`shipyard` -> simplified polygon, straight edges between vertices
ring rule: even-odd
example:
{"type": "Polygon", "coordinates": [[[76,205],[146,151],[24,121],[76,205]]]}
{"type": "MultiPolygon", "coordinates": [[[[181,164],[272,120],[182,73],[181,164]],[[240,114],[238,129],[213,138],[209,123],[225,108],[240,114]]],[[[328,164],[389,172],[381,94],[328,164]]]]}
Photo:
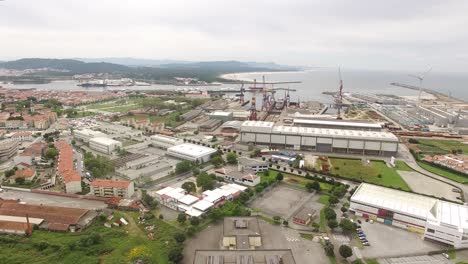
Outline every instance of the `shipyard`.
{"type": "Polygon", "coordinates": [[[0,63],[0,262],[8,264],[36,263],[89,264],[468,264],[468,110],[467,1],[321,1],[317,0],[265,1],[202,0],[198,1],[116,1],[0,0],[0,30],[2,34],[0,63]]]}

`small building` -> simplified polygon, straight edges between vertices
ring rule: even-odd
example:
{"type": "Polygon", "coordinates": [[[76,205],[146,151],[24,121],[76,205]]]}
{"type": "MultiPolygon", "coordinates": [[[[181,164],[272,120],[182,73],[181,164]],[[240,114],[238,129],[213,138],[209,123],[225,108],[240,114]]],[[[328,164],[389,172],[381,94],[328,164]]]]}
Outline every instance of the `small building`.
{"type": "Polygon", "coordinates": [[[40,161],[43,153],[47,147],[46,143],[41,142],[37,142],[32,144],[16,156],[14,158],[14,162],[15,164],[24,163],[31,165],[40,161]]]}
{"type": "Polygon", "coordinates": [[[88,142],[93,138],[100,137],[109,137],[106,134],[99,131],[95,131],[90,129],[81,129],[79,130],[75,130],[73,131],[73,135],[76,140],[79,140],[87,143],[88,142]]]}
{"type": "Polygon", "coordinates": [[[122,143],[119,141],[112,139],[104,137],[96,137],[89,140],[90,148],[97,151],[107,154],[110,154],[115,151],[116,148],[122,148],[122,143]]]}
{"type": "Polygon", "coordinates": [[[183,143],[183,140],[175,137],[163,135],[164,134],[157,134],[150,137],[151,141],[151,144],[155,147],[161,148],[163,149],[167,149],[169,148],[183,143]]]}
{"type": "Polygon", "coordinates": [[[30,182],[36,177],[36,173],[37,174],[35,169],[31,167],[27,167],[29,168],[19,169],[18,169],[14,175],[9,178],[10,183],[15,183],[17,178],[22,178],[26,181],[24,182],[30,182]]]}
{"type": "Polygon", "coordinates": [[[255,186],[260,183],[261,179],[260,176],[256,175],[256,172],[252,170],[243,170],[240,164],[238,167],[232,166],[222,168],[215,170],[216,177],[217,176],[222,177],[227,181],[229,181],[249,186],[255,186]]]}
{"type": "Polygon", "coordinates": [[[266,170],[268,170],[269,167],[267,162],[262,160],[261,160],[242,156],[238,158],[239,165],[240,164],[244,170],[251,170],[255,172],[262,172],[266,170]]]}
{"type": "Polygon", "coordinates": [[[195,109],[197,110],[192,110],[186,113],[185,113],[181,116],[184,121],[188,121],[192,120],[197,117],[201,114],[202,114],[203,111],[199,109],[195,109]]]}
{"type": "Polygon", "coordinates": [[[262,246],[262,242],[261,231],[259,223],[257,217],[225,217],[223,225],[223,248],[226,249],[235,250],[239,249],[242,250],[255,249],[262,246]]]}
{"type": "Polygon", "coordinates": [[[209,114],[209,119],[213,119],[220,120],[223,122],[225,122],[233,120],[233,113],[231,112],[220,111],[216,111],[214,112],[209,114]]]}
{"type": "Polygon", "coordinates": [[[199,130],[205,132],[211,132],[218,128],[222,123],[222,121],[217,119],[210,119],[206,121],[199,125],[199,130]]]}
{"type": "Polygon", "coordinates": [[[134,193],[134,183],[130,181],[124,181],[106,180],[94,179],[90,184],[90,192],[96,196],[101,197],[115,197],[130,198],[134,193]]]}
{"type": "Polygon", "coordinates": [[[179,158],[186,160],[196,162],[194,161],[199,161],[200,163],[204,163],[210,161],[213,154],[216,153],[216,150],[212,148],[197,145],[188,143],[184,143],[168,148],[167,151],[167,155],[173,156],[179,158]]]}
{"type": "Polygon", "coordinates": [[[306,226],[309,225],[312,220],[315,216],[316,212],[317,211],[311,208],[303,207],[295,216],[294,214],[293,221],[296,225],[297,224],[306,226]]]}

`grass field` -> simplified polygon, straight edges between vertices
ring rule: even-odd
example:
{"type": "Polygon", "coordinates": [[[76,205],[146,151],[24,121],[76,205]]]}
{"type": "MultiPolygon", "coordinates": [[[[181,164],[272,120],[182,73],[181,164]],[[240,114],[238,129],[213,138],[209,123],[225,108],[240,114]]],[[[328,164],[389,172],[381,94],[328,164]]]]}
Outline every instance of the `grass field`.
{"type": "Polygon", "coordinates": [[[396,161],[395,166],[396,164],[395,169],[401,171],[414,171],[413,169],[408,166],[405,162],[401,161],[397,160],[399,161],[396,161]]]}
{"type": "MultiPolygon", "coordinates": [[[[390,168],[382,161],[371,161],[370,165],[364,165],[361,160],[355,159],[332,158],[331,156],[330,163],[332,164],[331,173],[346,178],[354,179],[388,187],[398,188],[409,191],[410,188],[397,172],[395,168],[390,168]]],[[[403,169],[408,169],[406,163],[404,166],[400,164],[403,169]]]]}
{"type": "Polygon", "coordinates": [[[102,222],[99,220],[83,232],[73,233],[64,233],[35,230],[30,238],[15,236],[0,236],[2,240],[2,249],[0,252],[0,263],[33,263],[37,264],[64,263],[97,263],[130,263],[131,252],[142,252],[153,263],[169,263],[167,250],[169,246],[174,244],[173,234],[177,231],[166,223],[158,219],[154,219],[156,239],[151,242],[140,227],[136,225],[133,218],[137,215],[133,213],[120,213],[131,223],[127,226],[108,228],[104,227],[102,222]],[[92,243],[92,236],[100,235],[97,243],[92,243]],[[4,239],[9,239],[7,244],[4,239]]]}
{"type": "Polygon", "coordinates": [[[447,178],[457,182],[467,184],[468,182],[468,177],[464,177],[455,173],[449,171],[423,162],[418,161],[418,165],[422,168],[428,171],[433,173],[447,178]]]}
{"type": "Polygon", "coordinates": [[[321,195],[318,201],[320,203],[326,206],[330,205],[329,204],[329,197],[331,196],[327,195],[321,195]]]}
{"type": "MultiPolygon", "coordinates": [[[[287,184],[293,185],[305,189],[305,185],[309,182],[313,182],[315,180],[307,179],[304,177],[294,175],[283,172],[282,173],[284,177],[283,182],[287,184]]],[[[276,180],[276,177],[278,173],[278,171],[274,170],[269,170],[269,176],[267,177],[262,174],[264,173],[260,173],[262,182],[263,181],[272,181],[276,180]]],[[[327,183],[319,182],[321,189],[322,190],[326,192],[332,189],[333,186],[327,183]]]]}
{"type": "Polygon", "coordinates": [[[462,150],[463,153],[468,153],[468,145],[462,143],[462,142],[453,140],[449,140],[427,139],[418,139],[416,140],[420,143],[417,144],[418,148],[422,151],[422,153],[431,155],[442,154],[452,153],[453,150],[462,150]]]}

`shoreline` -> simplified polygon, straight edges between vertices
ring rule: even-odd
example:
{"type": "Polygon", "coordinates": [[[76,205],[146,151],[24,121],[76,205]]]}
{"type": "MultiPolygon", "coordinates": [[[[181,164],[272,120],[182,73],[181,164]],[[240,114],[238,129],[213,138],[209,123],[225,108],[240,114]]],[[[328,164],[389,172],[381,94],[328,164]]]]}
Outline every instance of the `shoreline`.
{"type": "Polygon", "coordinates": [[[309,70],[292,70],[290,71],[271,71],[263,72],[265,71],[251,72],[247,72],[229,73],[223,74],[218,76],[218,78],[226,80],[235,81],[253,82],[253,79],[247,78],[238,78],[237,75],[248,74],[262,74],[266,75],[277,74],[296,73],[303,73],[311,71],[309,70]]]}

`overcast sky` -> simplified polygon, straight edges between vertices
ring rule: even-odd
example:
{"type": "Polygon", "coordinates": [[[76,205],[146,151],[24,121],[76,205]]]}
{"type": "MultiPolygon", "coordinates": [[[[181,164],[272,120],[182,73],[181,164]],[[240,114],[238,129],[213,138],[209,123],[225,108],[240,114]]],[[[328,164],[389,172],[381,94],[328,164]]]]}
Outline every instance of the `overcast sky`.
{"type": "Polygon", "coordinates": [[[468,1],[464,0],[347,0],[338,1],[324,0],[269,0],[265,1],[247,0],[127,0],[6,0],[0,2],[0,59],[13,59],[25,57],[49,57],[60,58],[83,57],[130,57],[155,59],[212,60],[272,61],[289,65],[332,66],[340,65],[349,68],[405,70],[422,70],[430,66],[439,71],[466,71],[468,67],[468,1]]]}

